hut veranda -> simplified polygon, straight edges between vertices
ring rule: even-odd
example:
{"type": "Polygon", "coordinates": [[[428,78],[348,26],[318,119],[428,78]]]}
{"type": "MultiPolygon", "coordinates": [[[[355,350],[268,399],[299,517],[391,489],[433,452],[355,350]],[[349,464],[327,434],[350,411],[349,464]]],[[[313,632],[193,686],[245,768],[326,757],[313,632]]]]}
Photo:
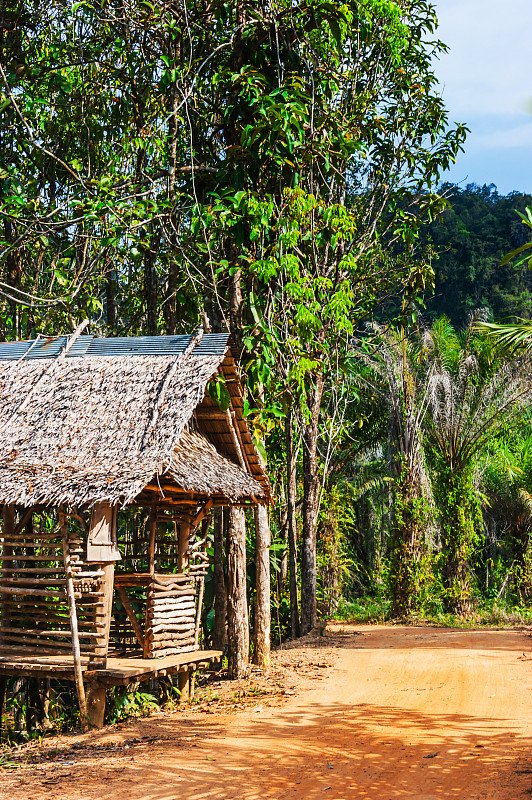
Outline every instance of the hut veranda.
{"type": "Polygon", "coordinates": [[[241,387],[225,334],[102,339],[77,332],[70,336],[0,344],[0,502],[3,506],[0,563],[0,716],[8,676],[59,677],[75,681],[82,717],[102,726],[106,687],[178,672],[181,694],[188,693],[195,668],[222,654],[198,650],[204,579],[208,563],[205,521],[213,508],[232,505],[251,506],[270,501],[270,487],[242,412],[243,405],[241,387]],[[223,382],[230,396],[230,407],[224,410],[206,391],[211,380],[223,382]]]}

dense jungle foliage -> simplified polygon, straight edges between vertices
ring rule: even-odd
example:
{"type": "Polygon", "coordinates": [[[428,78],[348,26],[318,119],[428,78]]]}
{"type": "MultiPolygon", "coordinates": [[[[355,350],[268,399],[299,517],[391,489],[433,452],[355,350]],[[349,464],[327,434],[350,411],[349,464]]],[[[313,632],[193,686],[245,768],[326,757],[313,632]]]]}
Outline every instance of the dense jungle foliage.
{"type": "Polygon", "coordinates": [[[532,277],[527,264],[500,264],[504,256],[526,242],[529,233],[516,212],[524,213],[526,206],[532,205],[532,196],[515,192],[502,197],[493,184],[480,187],[472,184],[463,188],[445,183],[440,189],[451,205],[439,219],[430,224],[424,233],[432,242],[434,248],[435,292],[426,298],[427,318],[432,319],[445,314],[455,326],[462,326],[471,312],[478,308],[488,308],[494,319],[501,321],[516,318],[530,318],[532,314],[532,277]]]}
{"type": "MultiPolygon", "coordinates": [[[[247,418],[268,468],[277,501],[271,510],[272,634],[275,640],[309,631],[321,617],[337,614],[384,618],[478,614],[493,601],[527,608],[532,594],[532,445],[529,410],[530,366],[526,354],[505,347],[478,329],[478,322],[532,317],[529,265],[514,259],[502,266],[502,256],[528,242],[530,231],[516,213],[532,203],[528,195],[499,196],[494,185],[458,187],[440,182],[467,138],[464,125],[449,126],[433,62],[447,48],[438,40],[435,8],[424,0],[316,0],[260,2],[205,0],[164,5],[143,0],[65,3],[54,0],[3,0],[0,33],[0,332],[5,341],[71,331],[86,317],[95,335],[172,334],[196,330],[200,322],[214,331],[227,330],[245,385],[247,418]]],[[[215,572],[207,583],[203,613],[205,643],[213,639],[215,572]]],[[[248,601],[254,603],[254,526],[248,525],[248,601]]],[[[213,390],[223,408],[227,396],[219,381],[213,390]]]]}

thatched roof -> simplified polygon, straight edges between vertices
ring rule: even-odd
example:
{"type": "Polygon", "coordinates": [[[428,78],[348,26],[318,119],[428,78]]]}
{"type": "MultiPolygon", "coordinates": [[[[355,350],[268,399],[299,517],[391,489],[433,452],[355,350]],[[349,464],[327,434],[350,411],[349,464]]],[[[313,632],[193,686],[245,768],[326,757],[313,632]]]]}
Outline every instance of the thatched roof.
{"type": "MultiPolygon", "coordinates": [[[[264,472],[254,470],[262,480],[263,487],[245,470],[230,461],[231,453],[215,447],[199,434],[187,430],[195,410],[204,397],[207,384],[225,359],[226,347],[220,345],[220,337],[204,336],[200,347],[186,353],[191,337],[173,337],[186,340],[173,347],[159,340],[172,337],[147,337],[125,340],[98,340],[91,337],[79,337],[89,343],[77,342],[68,358],[52,352],[39,356],[40,343],[27,353],[29,342],[0,345],[0,502],[22,505],[90,505],[96,502],[128,504],[157,476],[167,475],[183,490],[224,496],[230,500],[265,496],[264,472]]],[[[51,350],[58,349],[54,338],[51,350]]]]}
{"type": "Polygon", "coordinates": [[[241,487],[242,494],[249,495],[261,493],[256,481],[248,475],[240,468],[218,453],[214,446],[200,434],[196,432],[183,431],[174,449],[168,472],[176,483],[189,491],[206,494],[227,494],[228,486],[241,487]],[[194,464],[194,472],[191,471],[191,464],[194,464]]]}

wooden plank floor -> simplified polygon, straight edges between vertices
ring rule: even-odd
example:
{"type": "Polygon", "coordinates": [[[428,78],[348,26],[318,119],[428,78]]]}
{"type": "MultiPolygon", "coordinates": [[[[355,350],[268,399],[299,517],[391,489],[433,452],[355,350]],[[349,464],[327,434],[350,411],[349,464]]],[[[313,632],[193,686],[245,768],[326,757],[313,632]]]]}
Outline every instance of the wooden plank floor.
{"type": "MultiPolygon", "coordinates": [[[[209,650],[205,651],[198,650],[188,653],[183,653],[156,659],[146,659],[139,657],[108,657],[106,668],[89,669],[88,658],[82,659],[82,668],[85,680],[93,680],[107,686],[126,685],[132,681],[143,681],[154,677],[174,674],[185,669],[195,669],[206,666],[213,660],[220,660],[222,651],[209,650]]],[[[28,650],[1,647],[0,652],[0,675],[47,677],[58,677],[74,680],[73,656],[59,655],[42,655],[28,650]]]]}

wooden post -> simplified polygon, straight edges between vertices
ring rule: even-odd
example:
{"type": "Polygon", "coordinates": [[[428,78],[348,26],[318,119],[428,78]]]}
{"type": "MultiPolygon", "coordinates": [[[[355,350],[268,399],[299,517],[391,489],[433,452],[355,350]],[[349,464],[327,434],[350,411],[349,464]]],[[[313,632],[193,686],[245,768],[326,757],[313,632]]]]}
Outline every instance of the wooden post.
{"type": "Polygon", "coordinates": [[[149,543],[148,548],[149,570],[151,576],[155,576],[155,549],[156,543],[157,521],[157,512],[155,508],[150,509],[150,520],[149,543]]]}
{"type": "Polygon", "coordinates": [[[121,556],[117,544],[117,508],[108,504],[101,503],[95,505],[92,512],[90,525],[88,533],[87,550],[87,562],[105,563],[120,560],[121,556]]]}
{"type": "Polygon", "coordinates": [[[180,693],[179,699],[179,703],[183,703],[189,701],[190,685],[190,677],[188,668],[184,668],[183,670],[178,672],[178,689],[180,693]]]}
{"type": "Polygon", "coordinates": [[[90,681],[87,687],[87,711],[88,719],[91,725],[98,729],[102,728],[104,724],[105,708],[106,703],[105,696],[105,688],[95,681],[90,681]]]}
{"type": "Polygon", "coordinates": [[[270,599],[270,555],[271,535],[267,507],[259,504],[255,510],[255,524],[256,544],[255,553],[256,575],[256,586],[254,624],[254,648],[253,659],[254,663],[260,666],[270,666],[270,634],[271,622],[270,599]]]}
{"type": "Polygon", "coordinates": [[[52,723],[50,722],[49,715],[50,702],[51,690],[50,678],[46,678],[41,681],[41,691],[43,714],[43,728],[47,730],[52,727],[52,723]]]}
{"type": "Polygon", "coordinates": [[[101,586],[104,596],[102,602],[105,619],[104,640],[103,645],[105,649],[104,666],[106,666],[108,650],[112,610],[114,583],[114,574],[115,564],[113,560],[112,562],[101,563],[103,575],[101,579],[101,586]]]}
{"type": "Polygon", "coordinates": [[[185,522],[181,522],[180,527],[178,555],[177,569],[179,573],[183,572],[188,563],[188,557],[187,552],[189,547],[189,543],[191,530],[191,525],[185,522]]]}
{"type": "Polygon", "coordinates": [[[67,518],[61,510],[59,512],[59,518],[62,536],[63,554],[66,579],[66,589],[69,611],[75,679],[76,686],[80,711],[81,724],[84,729],[88,729],[88,720],[86,700],[81,664],[81,658],[75,599],[72,568],[71,563],[68,536],[68,523],[67,518]]]}
{"type": "Polygon", "coordinates": [[[214,579],[214,608],[215,610],[213,632],[213,646],[215,650],[224,650],[226,642],[226,594],[223,555],[223,542],[224,538],[223,525],[223,512],[221,508],[217,508],[214,512],[214,561],[213,565],[214,579]]]}
{"type": "Polygon", "coordinates": [[[196,650],[199,644],[199,636],[201,624],[201,619],[202,607],[204,591],[204,578],[202,575],[198,580],[198,585],[199,583],[197,602],[195,622],[195,627],[194,644],[196,650]]]}
{"type": "Polygon", "coordinates": [[[0,740],[1,738],[3,718],[3,711],[5,700],[6,691],[7,683],[7,677],[0,677],[0,740]]]}
{"type": "Polygon", "coordinates": [[[243,508],[231,507],[228,511],[229,518],[227,563],[228,569],[228,595],[227,599],[228,613],[228,677],[233,679],[245,677],[247,673],[249,660],[249,631],[247,597],[246,562],[246,541],[245,512],[243,508]]]}
{"type": "Polygon", "coordinates": [[[92,512],[87,542],[87,562],[96,563],[103,573],[100,584],[103,595],[102,602],[102,612],[104,616],[103,635],[99,648],[103,653],[103,666],[106,666],[111,621],[114,584],[114,563],[121,558],[117,542],[117,507],[104,503],[95,504],[92,512]]]}

